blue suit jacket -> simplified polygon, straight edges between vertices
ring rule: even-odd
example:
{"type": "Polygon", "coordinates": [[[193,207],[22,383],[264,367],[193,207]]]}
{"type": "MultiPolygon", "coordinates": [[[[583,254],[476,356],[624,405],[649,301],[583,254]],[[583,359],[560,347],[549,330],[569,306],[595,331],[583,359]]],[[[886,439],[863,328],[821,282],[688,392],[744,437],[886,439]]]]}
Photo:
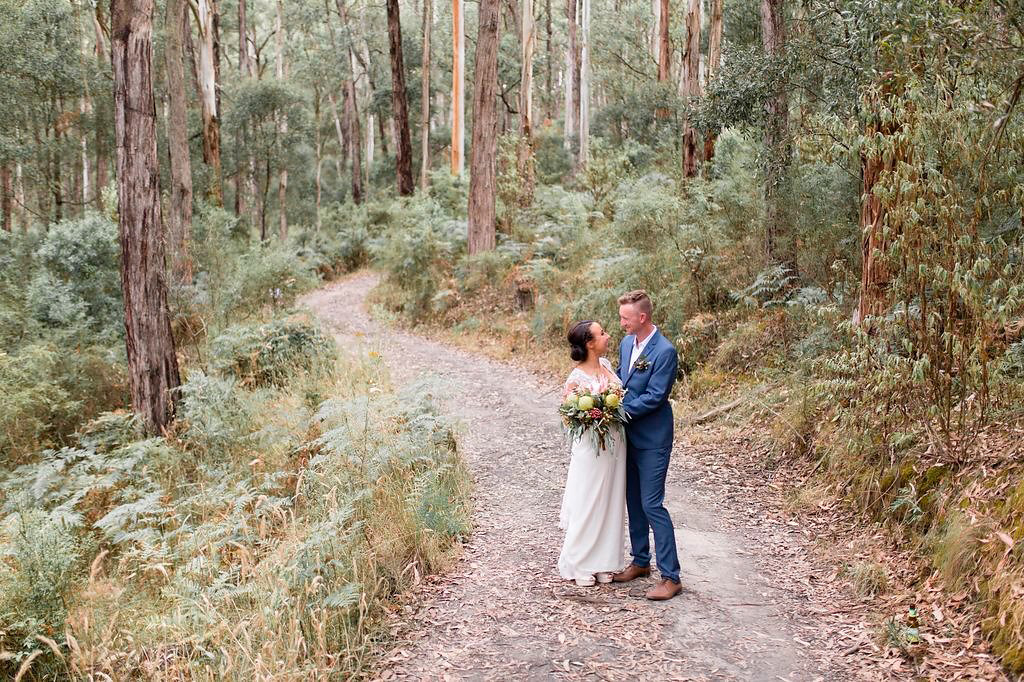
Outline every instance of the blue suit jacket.
{"type": "Polygon", "coordinates": [[[677,353],[673,344],[656,330],[641,356],[646,359],[649,365],[646,369],[630,369],[630,359],[634,342],[634,335],[625,336],[620,345],[619,376],[627,390],[623,406],[630,418],[626,425],[626,435],[629,446],[640,450],[670,448],[673,440],[674,425],[669,396],[676,378],[678,362],[677,353]]]}

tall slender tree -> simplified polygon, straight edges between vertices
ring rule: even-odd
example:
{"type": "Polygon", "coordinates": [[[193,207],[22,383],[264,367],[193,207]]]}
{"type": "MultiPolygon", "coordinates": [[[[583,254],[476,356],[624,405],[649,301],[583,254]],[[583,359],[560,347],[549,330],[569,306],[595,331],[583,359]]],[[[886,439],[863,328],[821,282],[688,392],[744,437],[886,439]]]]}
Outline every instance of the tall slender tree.
{"type": "MultiPolygon", "coordinates": [[[[238,159],[235,177],[235,205],[236,215],[244,215],[247,211],[249,206],[255,199],[255,188],[254,184],[255,170],[255,163],[251,156],[245,159],[238,159]]],[[[248,45],[248,28],[247,5],[246,0],[237,0],[238,60],[238,66],[239,76],[243,79],[250,77],[252,73],[251,62],[248,45]]],[[[235,148],[241,151],[244,147],[243,140],[248,138],[244,130],[235,130],[235,148]]]]}
{"type": "Polygon", "coordinates": [[[656,22],[657,42],[657,54],[658,82],[666,82],[670,79],[671,67],[670,20],[670,9],[669,0],[658,0],[658,18],[656,22]]]}
{"type": "Polygon", "coordinates": [[[362,178],[362,138],[361,133],[354,73],[354,60],[351,60],[351,68],[354,75],[347,80],[347,95],[345,99],[345,108],[351,159],[351,186],[353,202],[357,204],[361,203],[364,197],[362,178]]]}
{"type": "Polygon", "coordinates": [[[590,33],[591,13],[591,0],[580,0],[582,6],[580,54],[579,89],[579,143],[578,168],[584,169],[589,160],[589,140],[591,93],[591,37],[590,33]]]}
{"type": "Polygon", "coordinates": [[[412,149],[409,122],[408,98],[406,89],[402,45],[399,0],[386,0],[390,58],[392,81],[392,105],[396,130],[396,166],[398,191],[401,196],[408,196],[413,194],[415,188],[412,172],[412,149]]]}
{"type": "MultiPolygon", "coordinates": [[[[103,210],[103,189],[107,186],[108,178],[109,152],[107,138],[102,128],[98,125],[95,137],[95,168],[96,204],[99,209],[103,210]]],[[[108,64],[110,59],[109,40],[109,30],[103,12],[103,2],[97,2],[93,13],[94,41],[95,55],[98,62],[102,64],[108,64]]]]}
{"type": "Polygon", "coordinates": [[[497,122],[496,100],[498,93],[497,70],[497,56],[499,41],[499,0],[481,0],[479,12],[479,25],[475,55],[474,89],[469,198],[468,203],[468,247],[470,255],[495,248],[495,230],[497,122]]]}
{"type": "Polygon", "coordinates": [[[532,203],[534,184],[533,141],[533,66],[536,38],[536,30],[533,0],[522,0],[521,11],[521,28],[522,34],[520,96],[519,106],[520,112],[520,135],[517,158],[518,173],[522,181],[524,189],[524,199],[527,204],[532,203]]]}
{"type": "MultiPolygon", "coordinates": [[[[687,40],[682,67],[683,75],[684,93],[689,101],[688,107],[692,105],[701,92],[699,67],[700,63],[701,21],[701,0],[690,0],[686,18],[687,40]]],[[[696,175],[698,162],[698,148],[695,130],[688,114],[684,123],[683,140],[683,174],[685,178],[691,178],[696,175]]]]}
{"type": "Polygon", "coordinates": [[[2,228],[9,232],[13,230],[13,181],[12,164],[5,160],[0,165],[0,224],[2,228]]]}
{"type": "Polygon", "coordinates": [[[420,185],[422,190],[426,191],[428,187],[428,177],[430,162],[430,87],[431,65],[431,34],[433,19],[432,0],[423,0],[423,29],[421,83],[421,119],[420,123],[421,147],[420,185]]]}
{"type": "MultiPolygon", "coordinates": [[[[362,172],[362,139],[357,96],[358,92],[356,85],[358,75],[357,66],[358,58],[352,35],[347,8],[344,0],[335,0],[347,39],[349,63],[349,78],[347,82],[347,94],[345,108],[348,133],[352,161],[351,180],[353,201],[357,204],[361,203],[365,195],[362,172]]],[[[371,114],[366,119],[368,124],[367,165],[372,164],[373,119],[371,114]]],[[[369,82],[368,64],[363,63],[365,79],[369,82]]],[[[369,83],[370,92],[372,100],[373,86],[369,83]]],[[[363,48],[367,49],[364,41],[363,48]]]]}
{"type": "MultiPolygon", "coordinates": [[[[792,149],[789,127],[788,98],[782,78],[776,78],[772,93],[765,103],[766,117],[764,128],[764,143],[766,152],[764,178],[765,215],[764,220],[764,253],[766,265],[782,265],[793,277],[798,274],[795,244],[788,230],[782,204],[792,149]]],[[[762,40],[765,54],[777,65],[781,60],[785,50],[784,0],[761,0],[761,18],[762,40]]]]}
{"type": "MultiPolygon", "coordinates": [[[[655,55],[657,66],[657,82],[666,83],[670,80],[671,70],[670,16],[670,9],[669,0],[655,0],[656,19],[655,24],[655,55]]],[[[656,118],[667,119],[671,113],[667,107],[658,107],[655,111],[656,118]]]]}
{"type": "MultiPolygon", "coordinates": [[[[717,72],[721,63],[723,28],[723,0],[712,0],[712,6],[709,30],[709,43],[705,83],[710,84],[717,72]]],[[[711,130],[705,131],[703,155],[705,174],[710,170],[710,163],[714,156],[716,137],[711,130]]]]}
{"type": "Polygon", "coordinates": [[[221,166],[221,150],[220,117],[218,105],[217,63],[215,46],[216,6],[214,0],[197,0],[195,15],[197,20],[200,42],[197,58],[198,62],[197,74],[199,83],[202,118],[203,151],[204,161],[211,169],[211,180],[207,194],[209,199],[216,205],[223,206],[223,196],[221,166]]]}
{"type": "MultiPolygon", "coordinates": [[[[287,62],[286,57],[287,35],[287,28],[285,23],[283,1],[277,0],[276,5],[276,41],[275,71],[278,81],[283,84],[287,77],[287,62]]],[[[279,224],[279,238],[283,241],[287,239],[288,233],[287,201],[288,171],[287,164],[282,160],[278,172],[278,202],[279,224]]],[[[281,115],[278,124],[278,134],[283,138],[288,134],[288,123],[287,116],[281,115]]]]}
{"type": "Polygon", "coordinates": [[[463,0],[452,0],[453,32],[452,111],[451,173],[460,177],[465,171],[465,37],[463,0]]]}
{"type": "Polygon", "coordinates": [[[182,35],[188,24],[186,0],[167,0],[165,12],[165,44],[164,49],[169,116],[167,122],[167,132],[170,174],[170,194],[168,224],[168,240],[171,251],[171,275],[174,282],[189,284],[192,280],[192,266],[189,254],[189,246],[192,218],[192,198],[193,190],[188,140],[187,109],[187,98],[184,76],[182,35]]]}
{"type": "Polygon", "coordinates": [[[578,134],[579,128],[580,102],[580,53],[578,39],[578,0],[566,0],[566,13],[568,28],[568,37],[566,62],[565,139],[565,149],[572,149],[574,137],[578,134]]]}
{"type": "Polygon", "coordinates": [[[175,391],[181,385],[166,296],[155,108],[152,73],[152,36],[154,0],[111,0],[113,85],[117,158],[117,178],[121,275],[125,314],[125,338],[133,409],[139,414],[150,431],[157,433],[173,419],[175,391]]]}

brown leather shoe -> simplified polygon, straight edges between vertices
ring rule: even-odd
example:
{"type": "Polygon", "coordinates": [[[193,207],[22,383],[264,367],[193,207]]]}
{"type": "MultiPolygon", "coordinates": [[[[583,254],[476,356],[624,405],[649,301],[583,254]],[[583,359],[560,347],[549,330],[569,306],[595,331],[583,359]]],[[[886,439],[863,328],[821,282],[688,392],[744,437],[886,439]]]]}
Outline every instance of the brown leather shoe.
{"type": "Polygon", "coordinates": [[[612,577],[612,582],[628,582],[641,577],[646,577],[650,575],[651,571],[650,566],[642,567],[631,563],[627,568],[620,572],[614,574],[612,577]]]}
{"type": "Polygon", "coordinates": [[[682,592],[681,583],[677,583],[666,579],[647,592],[646,598],[655,601],[661,601],[668,600],[682,592]]]}

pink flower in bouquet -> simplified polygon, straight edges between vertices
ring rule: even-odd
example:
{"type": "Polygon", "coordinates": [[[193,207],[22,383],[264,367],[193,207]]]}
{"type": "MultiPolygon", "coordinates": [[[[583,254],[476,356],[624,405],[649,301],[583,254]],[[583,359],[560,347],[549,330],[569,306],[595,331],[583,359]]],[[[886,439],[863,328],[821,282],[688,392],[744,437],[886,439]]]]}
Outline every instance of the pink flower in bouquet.
{"type": "Polygon", "coordinates": [[[600,419],[603,415],[603,411],[598,408],[592,408],[588,413],[591,418],[595,419],[600,419]]]}

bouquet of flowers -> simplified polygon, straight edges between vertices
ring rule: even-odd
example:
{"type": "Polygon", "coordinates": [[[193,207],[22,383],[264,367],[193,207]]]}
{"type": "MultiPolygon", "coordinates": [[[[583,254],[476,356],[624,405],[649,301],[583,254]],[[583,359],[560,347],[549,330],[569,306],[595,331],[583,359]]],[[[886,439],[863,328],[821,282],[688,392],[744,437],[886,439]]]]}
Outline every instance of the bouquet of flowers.
{"type": "Polygon", "coordinates": [[[603,385],[595,392],[584,386],[569,387],[565,393],[559,411],[570,442],[581,439],[585,433],[597,439],[598,453],[606,448],[606,440],[613,427],[621,426],[629,419],[622,405],[625,391],[620,385],[603,385]]]}

